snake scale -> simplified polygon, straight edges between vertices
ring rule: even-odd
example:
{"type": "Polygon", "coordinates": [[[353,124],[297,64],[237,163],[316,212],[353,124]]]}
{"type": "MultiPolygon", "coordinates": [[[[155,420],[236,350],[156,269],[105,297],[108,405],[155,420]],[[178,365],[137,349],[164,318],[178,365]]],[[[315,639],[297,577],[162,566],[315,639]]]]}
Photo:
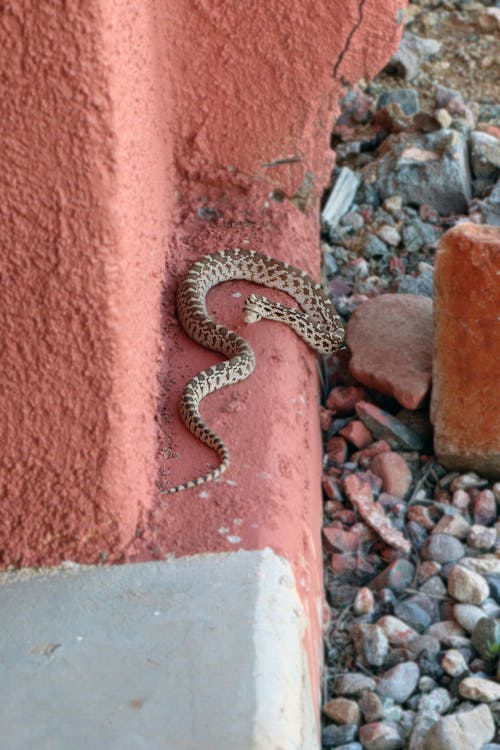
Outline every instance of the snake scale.
{"type": "Polygon", "coordinates": [[[203,257],[192,265],[179,284],[177,291],[177,309],[181,323],[188,335],[201,345],[225,355],[228,359],[204,370],[191,379],[184,388],[180,402],[180,415],[188,430],[201,442],[216,451],[220,459],[219,466],[206,474],[163,491],[164,495],[176,493],[217,479],[229,466],[229,452],[223,441],[206,425],[199,412],[200,402],[209,394],[228,385],[245,380],[255,369],[255,357],[252,348],[241,336],[214,321],[206,309],[206,295],[212,287],[224,281],[242,279],[286,292],[297,302],[301,309],[286,306],[252,293],[244,303],[243,315],[246,323],[253,323],[263,318],[286,323],[311,347],[321,353],[332,353],[340,347],[344,339],[343,325],[332,304],[320,285],[298,268],[255,251],[236,248],[217,252],[203,257]]]}

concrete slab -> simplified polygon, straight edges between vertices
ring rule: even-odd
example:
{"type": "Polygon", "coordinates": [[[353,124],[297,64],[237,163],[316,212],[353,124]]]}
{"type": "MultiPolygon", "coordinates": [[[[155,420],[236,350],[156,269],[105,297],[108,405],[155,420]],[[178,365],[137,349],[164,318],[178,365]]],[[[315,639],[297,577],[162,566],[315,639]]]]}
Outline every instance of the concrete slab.
{"type": "Polygon", "coordinates": [[[2,690],[0,705],[0,745],[7,750],[199,750],[313,750],[318,747],[316,714],[302,639],[307,625],[289,563],[269,550],[203,555],[172,561],[108,567],[71,566],[39,572],[25,571],[0,575],[0,675],[2,690]]]}

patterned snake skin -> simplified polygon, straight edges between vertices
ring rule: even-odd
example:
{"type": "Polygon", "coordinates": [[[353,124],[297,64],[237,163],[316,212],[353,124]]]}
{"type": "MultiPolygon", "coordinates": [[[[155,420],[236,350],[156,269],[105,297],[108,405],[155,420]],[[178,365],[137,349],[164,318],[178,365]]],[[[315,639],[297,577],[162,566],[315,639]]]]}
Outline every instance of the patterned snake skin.
{"type": "Polygon", "coordinates": [[[230,359],[204,370],[191,379],[184,389],[180,403],[180,414],[187,428],[199,441],[215,450],[221,462],[217,468],[204,475],[163,491],[164,495],[175,493],[215,480],[229,467],[229,453],[224,443],[205,423],[199,413],[199,405],[203,398],[214,391],[247,378],[255,368],[254,352],[248,343],[233,331],[215,322],[208,313],[206,306],[206,295],[213,286],[230,279],[243,279],[286,292],[301,306],[301,310],[276,303],[252,293],[244,303],[243,316],[248,324],[264,318],[286,323],[311,347],[321,353],[332,353],[340,347],[344,339],[343,325],[328,297],[311,277],[295,267],[254,251],[231,249],[208,255],[194,263],[180,283],[177,292],[177,309],[182,324],[188,335],[203,346],[222,353],[230,359]]]}

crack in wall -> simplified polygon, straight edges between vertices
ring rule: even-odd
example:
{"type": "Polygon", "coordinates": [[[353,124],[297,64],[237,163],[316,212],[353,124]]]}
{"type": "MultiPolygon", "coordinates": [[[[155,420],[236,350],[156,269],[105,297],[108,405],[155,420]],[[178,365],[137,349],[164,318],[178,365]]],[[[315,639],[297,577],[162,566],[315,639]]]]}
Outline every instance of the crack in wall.
{"type": "Polygon", "coordinates": [[[347,37],[347,39],[343,49],[340,53],[334,67],[333,72],[333,78],[336,79],[339,68],[350,46],[352,39],[354,35],[361,25],[363,21],[363,11],[366,1],[367,0],[360,0],[358,8],[358,19],[352,28],[347,37]]]}

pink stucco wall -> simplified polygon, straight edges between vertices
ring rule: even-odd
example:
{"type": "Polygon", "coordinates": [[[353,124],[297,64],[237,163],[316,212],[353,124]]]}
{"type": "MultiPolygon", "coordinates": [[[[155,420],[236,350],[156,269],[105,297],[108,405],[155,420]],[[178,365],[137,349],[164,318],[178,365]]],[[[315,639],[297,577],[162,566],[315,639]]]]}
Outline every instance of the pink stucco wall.
{"type": "MultiPolygon", "coordinates": [[[[204,415],[227,439],[232,451],[231,484],[211,485],[207,503],[188,493],[167,500],[155,491],[156,482],[171,484],[193,476],[214,458],[186,433],[178,420],[176,402],[185,379],[215,358],[187,340],[179,331],[172,304],[176,281],[192,259],[223,246],[243,245],[262,250],[318,273],[318,198],[332,166],[329,137],[343,82],[374,75],[398,44],[403,0],[328,2],[290,0],[285,4],[229,4],[220,0],[158,0],[73,3],[40,3],[18,0],[1,9],[0,53],[4,87],[0,100],[4,162],[0,208],[3,231],[1,316],[3,371],[0,393],[3,565],[53,564],[67,558],[85,562],[125,560],[238,547],[226,537],[239,537],[244,548],[271,546],[289,556],[302,575],[306,556],[318,559],[320,450],[315,412],[316,384],[314,356],[287,330],[261,324],[248,334],[259,358],[256,377],[207,401],[204,415]],[[218,221],[208,222],[196,212],[206,206],[216,209],[218,221]],[[286,196],[281,204],[267,197],[276,188],[286,196]]],[[[240,327],[236,286],[213,293],[219,318],[240,327]]],[[[320,579],[318,566],[304,585],[319,593],[320,579]]]]}

